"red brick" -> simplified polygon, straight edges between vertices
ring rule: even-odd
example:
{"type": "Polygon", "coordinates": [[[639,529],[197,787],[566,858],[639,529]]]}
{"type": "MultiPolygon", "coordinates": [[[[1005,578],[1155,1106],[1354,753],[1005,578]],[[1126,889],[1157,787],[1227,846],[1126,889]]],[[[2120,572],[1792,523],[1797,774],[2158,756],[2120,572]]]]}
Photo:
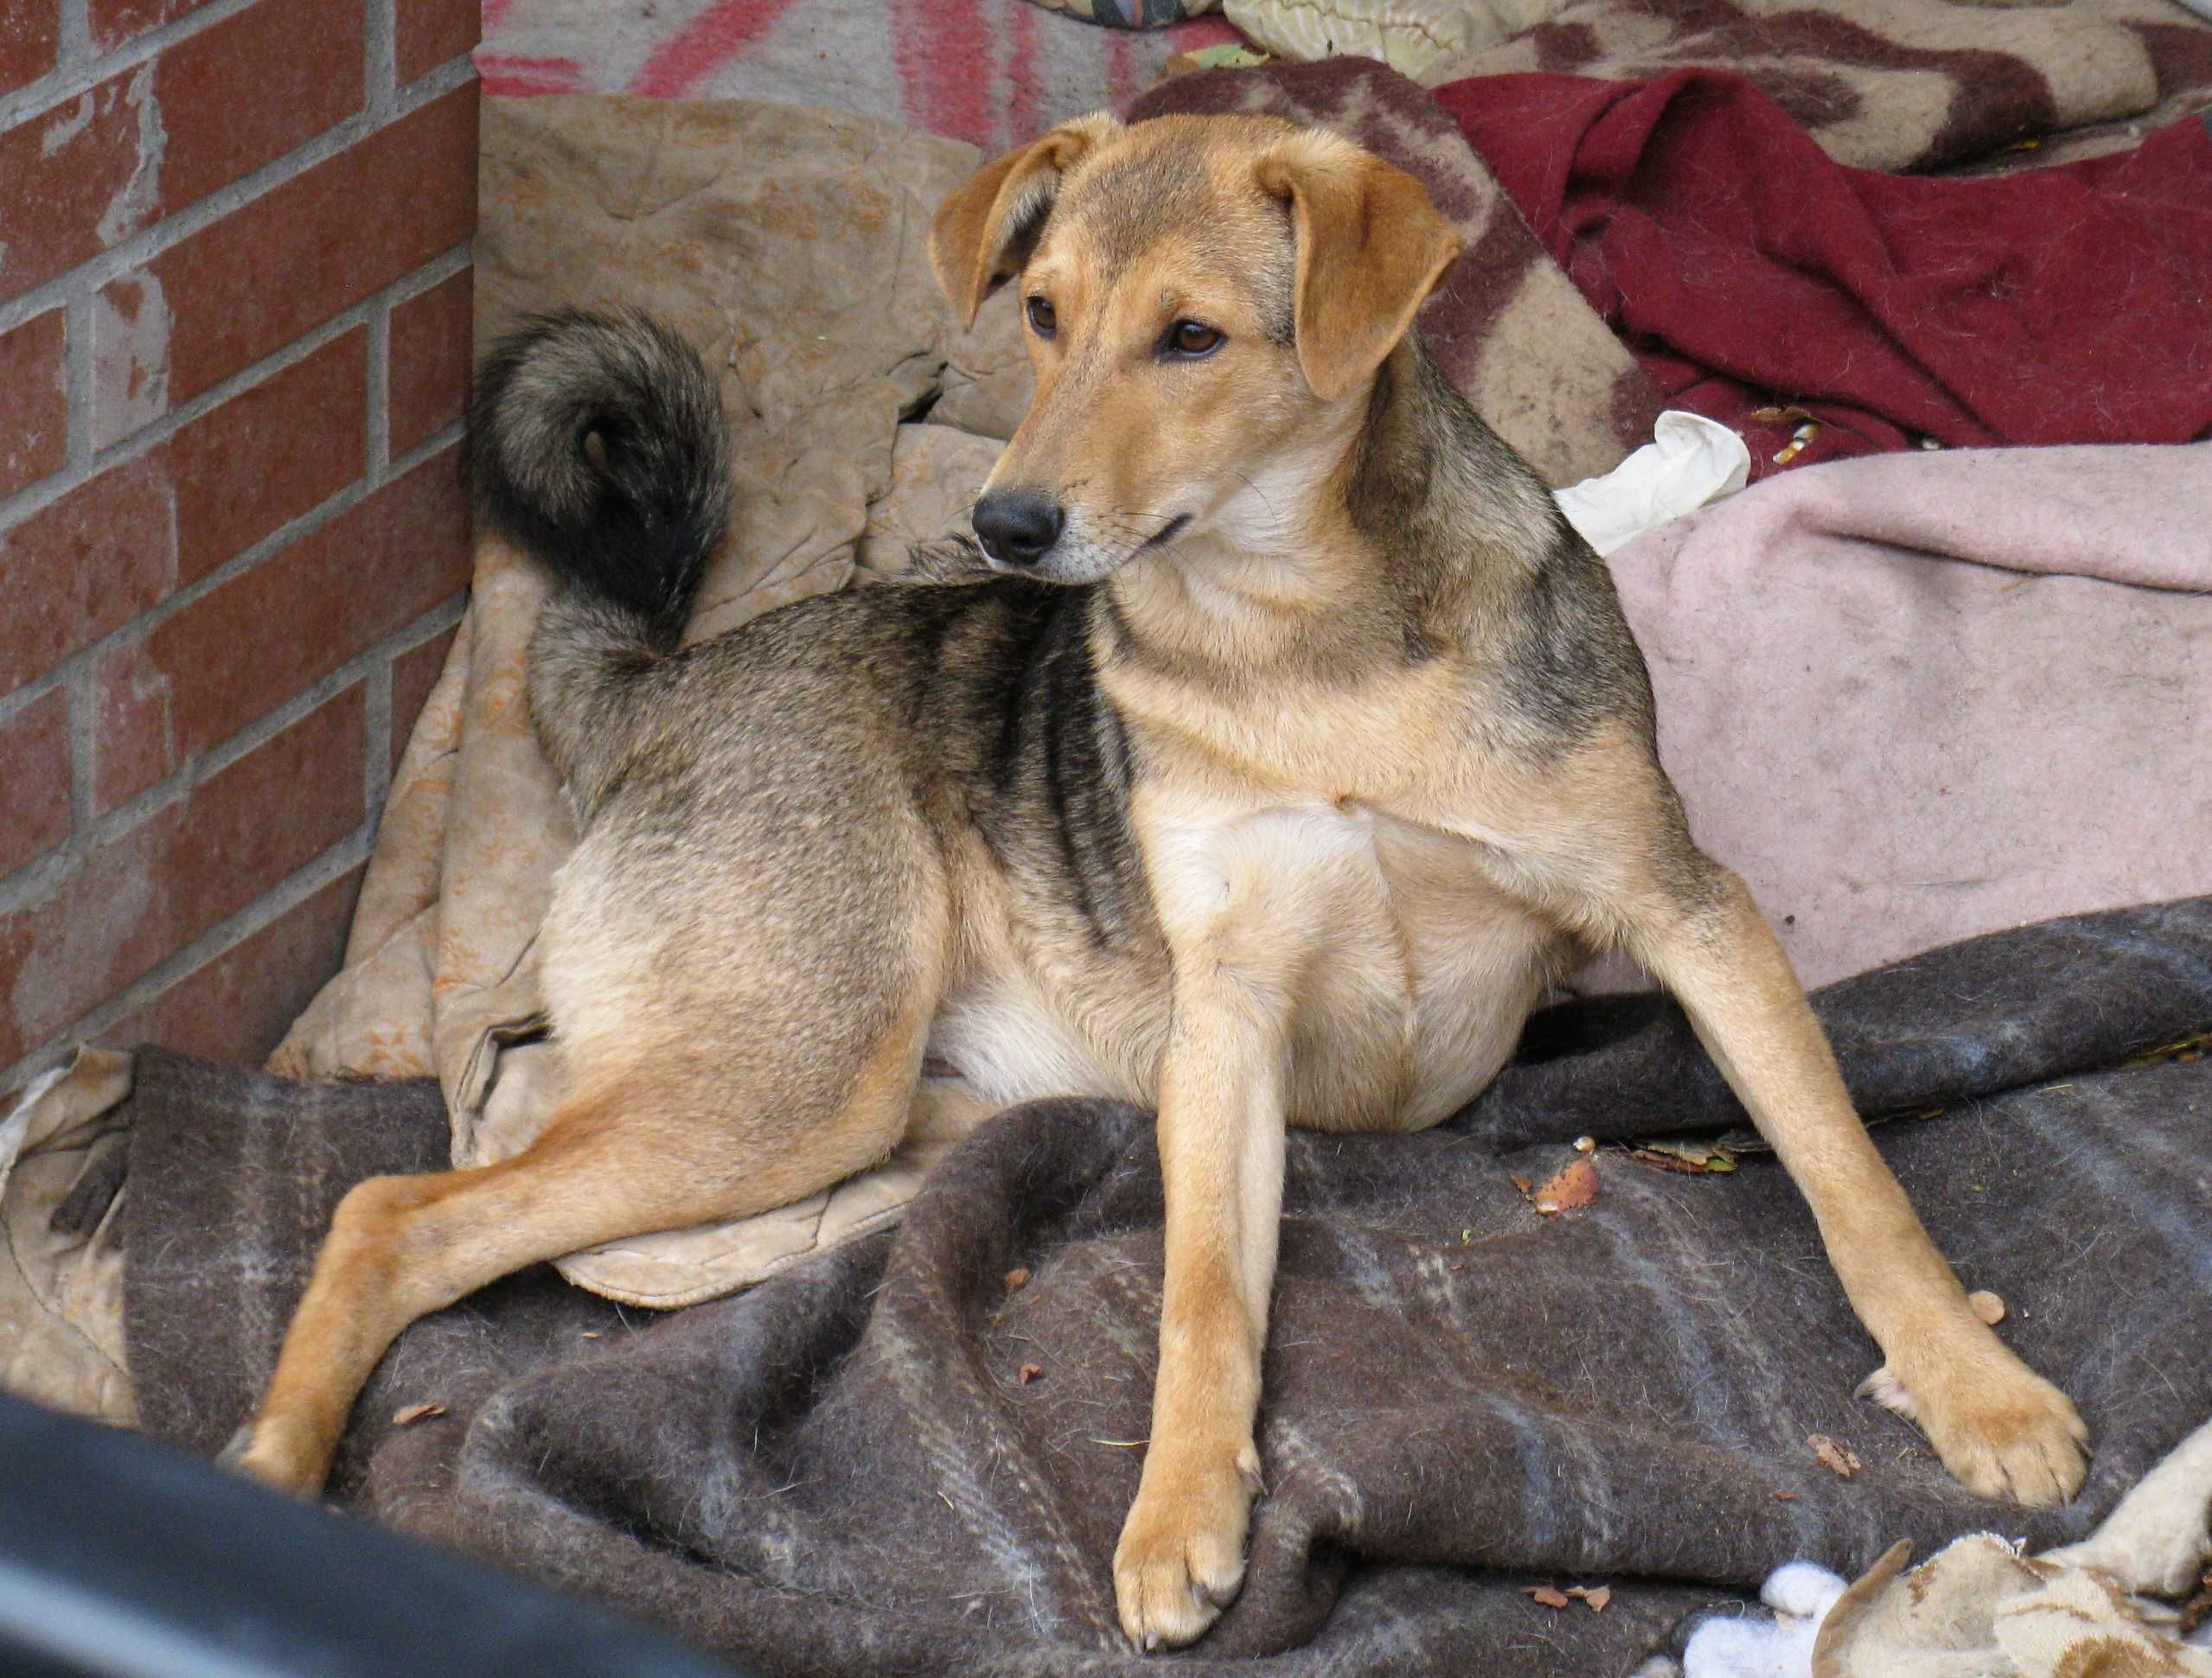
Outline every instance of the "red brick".
{"type": "MultiPolygon", "coordinates": [[[[166,401],[182,403],[469,238],[475,222],[476,92],[474,83],[444,96],[240,208],[153,259],[144,271],[159,288],[169,316],[166,401]]],[[[101,294],[118,309],[137,307],[117,292],[131,282],[118,281],[101,294]]]]}
{"type": "Polygon", "coordinates": [[[16,688],[158,603],[174,585],[176,571],[172,495],[159,463],[142,459],[109,470],[0,533],[0,597],[8,600],[4,632],[0,634],[0,697],[16,688]]]}
{"type": "Polygon", "coordinates": [[[364,8],[352,0],[260,0],[258,3],[172,46],[160,58],[154,86],[167,141],[160,173],[164,214],[173,212],[289,152],[362,108],[364,95],[364,8]]]}
{"type": "Polygon", "coordinates": [[[462,417],[467,399],[472,352],[472,270],[466,269],[394,307],[390,313],[389,447],[394,456],[405,453],[462,417]]]}
{"type": "Polygon", "coordinates": [[[360,478],[367,465],[367,331],[357,328],[278,373],[228,399],[181,430],[158,450],[176,493],[178,583],[195,580],[360,478]]]}
{"type": "Polygon", "coordinates": [[[89,857],[42,896],[0,916],[0,1065],[42,1043],[203,933],[245,908],[360,826],[364,817],[365,693],[358,683],[89,857]]]}
{"type": "Polygon", "coordinates": [[[61,468],[67,458],[67,403],[64,362],[66,332],[64,311],[57,309],[32,318],[16,329],[0,337],[0,496],[10,494],[61,468]]]}
{"type": "Polygon", "coordinates": [[[446,450],[334,520],[176,613],[147,635],[119,645],[100,661],[93,793],[95,807],[105,812],[175,770],[189,756],[220,743],[450,597],[467,582],[470,555],[457,447],[446,450]]]}
{"type": "Polygon", "coordinates": [[[325,981],[339,969],[366,865],[338,877],[209,962],[168,986],[155,1001],[102,1034],[103,1039],[121,1046],[157,1044],[217,1062],[257,1065],[265,1060],[325,981]]]}
{"type": "Polygon", "coordinates": [[[405,84],[474,48],[481,35],[481,0],[397,0],[395,17],[396,68],[399,82],[405,84]]]}
{"type": "Polygon", "coordinates": [[[0,136],[0,226],[9,229],[0,264],[0,297],[15,295],[46,281],[155,221],[279,157],[362,108],[365,22],[360,4],[330,5],[324,0],[261,0],[259,3],[172,46],[167,52],[0,136]],[[141,164],[156,123],[161,131],[157,166],[141,164]]]}
{"type": "Polygon", "coordinates": [[[410,739],[417,719],[442,673],[457,632],[457,624],[417,647],[393,658],[391,666],[391,724],[390,763],[395,772],[410,739]]]}
{"type": "Polygon", "coordinates": [[[0,250],[0,301],[20,294],[58,276],[158,218],[154,169],[142,169],[142,142],[155,118],[150,69],[120,75],[0,135],[0,227],[5,227],[4,250],[0,250]]]}
{"type": "Polygon", "coordinates": [[[0,725],[0,874],[9,873],[61,842],[70,832],[70,772],[66,693],[58,686],[0,725]]]}
{"type": "Polygon", "coordinates": [[[31,82],[51,71],[58,60],[58,0],[10,0],[0,9],[0,94],[31,82]]]}
{"type": "MultiPolygon", "coordinates": [[[[105,50],[161,24],[175,20],[206,3],[206,0],[89,0],[88,10],[92,39],[95,50],[105,50]]],[[[355,0],[344,0],[348,6],[355,0]]]]}

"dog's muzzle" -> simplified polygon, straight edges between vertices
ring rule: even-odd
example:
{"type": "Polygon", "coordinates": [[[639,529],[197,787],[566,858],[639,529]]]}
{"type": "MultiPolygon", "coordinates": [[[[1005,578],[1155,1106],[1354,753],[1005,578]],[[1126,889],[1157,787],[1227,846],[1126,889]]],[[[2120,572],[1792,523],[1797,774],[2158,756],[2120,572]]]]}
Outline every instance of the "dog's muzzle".
{"type": "Polygon", "coordinates": [[[988,492],[975,504],[971,522],[985,554],[994,565],[1008,571],[1033,569],[1058,540],[1065,524],[1064,511],[1056,499],[1040,491],[1020,490],[988,492]]]}

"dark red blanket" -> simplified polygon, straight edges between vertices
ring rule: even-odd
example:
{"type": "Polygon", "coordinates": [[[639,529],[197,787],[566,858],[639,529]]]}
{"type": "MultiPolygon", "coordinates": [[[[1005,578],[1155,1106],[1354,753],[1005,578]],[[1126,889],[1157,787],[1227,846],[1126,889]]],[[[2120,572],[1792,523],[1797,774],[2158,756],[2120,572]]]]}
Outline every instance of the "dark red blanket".
{"type": "Polygon", "coordinates": [[[1492,75],[1441,86],[1437,96],[1584,297],[1625,340],[1670,403],[1705,413],[1744,432],[1761,475],[1808,418],[1819,423],[1794,463],[1911,446],[1925,436],[1947,446],[2184,441],[2212,436],[2212,133],[2202,118],[2172,124],[2132,150],[2013,175],[1959,180],[1878,174],[1835,163],[1781,108],[1741,76],[1693,69],[1640,84],[1550,74],[1492,75]]]}

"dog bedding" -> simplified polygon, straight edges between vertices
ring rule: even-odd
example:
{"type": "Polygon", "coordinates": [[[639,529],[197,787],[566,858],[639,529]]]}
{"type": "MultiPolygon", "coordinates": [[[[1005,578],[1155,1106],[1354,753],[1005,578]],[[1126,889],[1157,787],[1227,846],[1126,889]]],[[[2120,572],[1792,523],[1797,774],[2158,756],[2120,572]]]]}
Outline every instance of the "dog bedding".
{"type": "Polygon", "coordinates": [[[487,93],[497,99],[598,92],[665,99],[773,99],[889,118],[927,132],[1006,150],[1064,117],[1125,101],[1157,77],[1173,55],[1236,40],[1235,31],[1217,17],[1181,18],[1206,8],[1205,0],[1052,0],[1058,16],[1029,0],[951,0],[951,3],[888,7],[880,0],[673,0],[618,6],[602,0],[483,0],[482,41],[474,56],[487,93]],[[1101,28],[1085,18],[1170,26],[1133,29],[1101,28]]]}
{"type": "MultiPolygon", "coordinates": [[[[1760,489],[1707,515],[1710,542],[1626,549],[1614,561],[1660,688],[1665,750],[1704,842],[1745,871],[1812,983],[1932,944],[2040,916],[2212,890],[2208,858],[2180,845],[2212,813],[2212,763],[2168,745],[2204,731],[2212,597],[2186,531],[2212,522],[2212,475],[2183,458],[2079,465],[2068,494],[2033,462],[2008,475],[1967,456],[1901,459],[1872,497],[1760,489]],[[2094,811],[2100,827],[2079,843],[2030,845],[2047,813],[2094,811]],[[2115,554],[2170,552],[2157,575],[2121,569],[2115,554]],[[1828,633],[1843,618],[1864,622],[1866,643],[1828,633]],[[1864,679],[1876,644],[1884,681],[1864,679]]],[[[1007,297],[961,333],[927,275],[921,239],[936,199],[980,159],[972,148],[860,117],[736,101],[701,104],[580,96],[490,102],[485,112],[477,275],[481,338],[540,307],[637,303],[671,321],[718,368],[738,438],[738,515],[708,582],[694,635],[903,562],[905,544],[955,526],[1024,406],[1028,379],[1007,297]]],[[[543,583],[517,555],[492,541],[480,548],[471,609],[398,775],[342,974],[303,1018],[272,1065],[291,1075],[436,1075],[449,1097],[456,1163],[495,1159],[528,1144],[552,1093],[531,950],[552,877],[573,834],[521,703],[523,654],[543,583]]],[[[1555,484],[1607,469],[1649,433],[1658,392],[1557,266],[1437,103],[1384,67],[1358,60],[1169,83],[1141,109],[1250,100],[1339,126],[1421,175],[1470,246],[1422,322],[1450,375],[1555,484]]],[[[563,1261],[570,1278],[626,1302],[667,1306],[729,1291],[895,1216],[949,1137],[931,1137],[824,1196],[742,1224],[655,1236],[563,1261]]]]}
{"type": "MultiPolygon", "coordinates": [[[[2128,1057],[2212,1031],[2212,898],[2031,927],[1936,952],[1832,987],[1814,999],[1862,1106],[1909,1113],[1878,1128],[1879,1142],[1969,1286],[2000,1295],[2007,1340],[2075,1395],[2096,1436],[2091,1480],[2073,1506],[2040,1512],[1979,1502],[1951,1483],[1906,1424],[1851,1394],[1874,1356],[1823,1261],[1811,1220],[1772,1159],[1744,1153],[1731,1170],[1678,1171],[1740,1119],[1672,1006],[1640,999],[1580,1003],[1542,1018],[1516,1065],[1460,1120],[1408,1139],[1295,1136],[1260,1445],[1268,1476],[1243,1597],[1180,1666],[1195,1671],[1538,1677],[1626,1671],[1689,1611],[1745,1592],[1793,1556],[1853,1577],[1903,1538],[1921,1555],[1990,1525],[2036,1550],[2081,1538],[2212,1408],[2212,1058],[2128,1057]],[[1708,1144],[1647,1163],[1608,1140],[1583,1155],[1570,1138],[1642,1138],[1691,1126],[1708,1144]],[[1595,1192],[1547,1216],[1547,1180],[1581,1159],[1595,1192]]],[[[895,1234],[868,1235],[732,1298],[654,1319],[529,1271],[408,1330],[357,1407],[333,1488],[375,1517],[651,1617],[769,1674],[1144,1672],[1117,1632],[1107,1563],[1140,1466],[1154,1355],[1160,1264],[1160,1184],[1147,1115],[1108,1103],[1036,1103],[987,1123],[942,1163],[895,1234]]],[[[122,1107],[127,1170],[90,1174],[72,1216],[115,1230],[125,1264],[125,1330],[143,1426],[189,1450],[214,1452],[253,1405],[335,1200],[359,1176],[444,1163],[444,1101],[432,1082],[297,1084],[144,1052],[122,1107]]]]}
{"type": "Polygon", "coordinates": [[[2170,124],[2132,150],[1996,178],[1957,180],[1876,173],[1838,163],[1777,104],[1742,78],[1687,70],[1645,84],[1550,75],[1496,76],[1452,84],[1435,93],[1589,302],[1624,339],[1668,401],[1723,421],[1754,440],[1754,478],[1801,463],[1919,446],[2184,442],[2212,434],[2212,306],[2201,278],[2212,265],[2212,131],[2200,117],[2170,124]]]}

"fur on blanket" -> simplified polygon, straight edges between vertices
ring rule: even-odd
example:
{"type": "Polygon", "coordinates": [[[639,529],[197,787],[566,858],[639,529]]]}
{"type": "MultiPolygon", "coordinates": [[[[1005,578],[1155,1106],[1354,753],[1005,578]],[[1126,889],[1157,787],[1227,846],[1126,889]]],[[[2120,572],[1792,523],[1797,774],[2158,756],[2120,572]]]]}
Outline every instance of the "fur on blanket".
{"type": "MultiPolygon", "coordinates": [[[[1580,1004],[1550,1016],[1484,1103],[1434,1133],[1395,1139],[1295,1135],[1260,1445],[1267,1477],[1243,1596],[1182,1665],[1204,1673],[1457,1673],[1481,1678],[1623,1672],[1684,1615],[1798,1557],[1854,1576],[1902,1537],[1923,1554],[1991,1524],[2038,1549],[2081,1538],[2212,1408],[2211,1059],[2113,1064],[2212,1022],[2212,899],[2043,925],[1939,951],[1831,989],[1817,998],[1860,1101],[1908,1106],[1880,1141],[1968,1285],[2002,1295],[2007,1339],[2075,1394],[2096,1436],[2092,1479],[2073,1506],[2037,1512],[1979,1502],[1950,1482],[1909,1427],[1851,1393],[1875,1355],[1843,1302],[1803,1206],[1771,1159],[1684,1176],[1601,1146],[1591,1202],[1546,1217],[1518,1187],[1578,1157],[1566,1138],[1737,1122],[1678,1014],[1656,1004],[1580,1004]],[[1605,1611],[1548,1609],[1522,1593],[1534,1585],[1612,1586],[1605,1611]],[[1815,1455],[1820,1434],[1864,1464],[1845,1480],[1815,1455]]],[[[1116,1631],[1107,1561],[1140,1465],[1160,1288],[1160,1183],[1147,1114],[1107,1104],[1056,1101],[994,1120],[941,1164],[896,1233],[850,1242],[746,1293],[653,1322],[532,1271],[411,1328],[357,1407],[335,1483],[378,1518],[629,1608],[773,1674],[1141,1672],[1116,1631]]],[[[432,1083],[301,1085],[141,1055],[118,1208],[128,1344],[144,1427],[192,1451],[213,1452],[253,1403],[332,1203],[365,1172],[435,1166],[444,1153],[443,1106],[432,1083]]]]}

